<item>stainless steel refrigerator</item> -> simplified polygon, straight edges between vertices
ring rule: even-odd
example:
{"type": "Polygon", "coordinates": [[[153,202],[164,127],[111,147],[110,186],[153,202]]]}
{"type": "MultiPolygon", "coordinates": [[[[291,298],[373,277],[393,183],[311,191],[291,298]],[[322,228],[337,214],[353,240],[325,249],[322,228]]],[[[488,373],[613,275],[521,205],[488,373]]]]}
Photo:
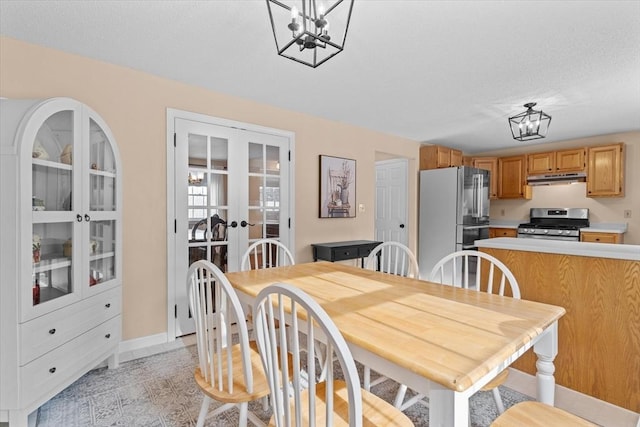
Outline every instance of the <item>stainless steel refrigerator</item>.
{"type": "Polygon", "coordinates": [[[421,278],[426,279],[437,261],[446,255],[455,251],[465,249],[475,249],[473,241],[489,237],[489,172],[482,169],[463,166],[420,171],[419,204],[419,220],[418,259],[421,278]]]}

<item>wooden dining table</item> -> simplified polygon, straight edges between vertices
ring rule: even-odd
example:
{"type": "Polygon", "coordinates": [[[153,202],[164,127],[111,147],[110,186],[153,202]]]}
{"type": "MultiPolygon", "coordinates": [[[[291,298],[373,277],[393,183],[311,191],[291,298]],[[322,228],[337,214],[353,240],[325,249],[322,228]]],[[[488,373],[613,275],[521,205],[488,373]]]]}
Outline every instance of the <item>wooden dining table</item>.
{"type": "Polygon", "coordinates": [[[562,307],[505,297],[408,278],[337,263],[315,262],[267,269],[228,273],[226,275],[244,304],[250,306],[260,290],[273,283],[288,283],[300,288],[316,299],[334,321],[347,342],[355,359],[370,368],[429,397],[429,426],[469,426],[469,397],[477,391],[531,347],[537,355],[537,400],[553,405],[555,384],[553,361],[557,353],[557,321],[566,312],[562,307]]]}

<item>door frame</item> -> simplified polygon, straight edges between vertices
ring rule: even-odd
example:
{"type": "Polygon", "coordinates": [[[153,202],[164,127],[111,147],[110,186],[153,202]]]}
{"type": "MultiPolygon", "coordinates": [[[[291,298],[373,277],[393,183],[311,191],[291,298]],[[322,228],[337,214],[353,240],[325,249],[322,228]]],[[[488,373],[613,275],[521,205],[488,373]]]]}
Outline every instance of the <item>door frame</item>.
{"type": "MultiPolygon", "coordinates": [[[[385,166],[391,164],[399,164],[403,166],[404,172],[404,191],[405,195],[404,214],[404,222],[405,226],[404,233],[405,242],[399,242],[409,247],[410,247],[410,241],[409,237],[410,233],[409,214],[409,160],[405,158],[400,157],[384,160],[379,160],[375,162],[375,169],[379,166],[385,166]]],[[[374,235],[377,235],[377,223],[374,223],[374,235]]],[[[377,199],[374,202],[374,207],[377,207],[377,199]]],[[[374,186],[377,186],[377,180],[374,180],[374,186]]],[[[374,190],[374,196],[378,192],[374,190]]],[[[374,221],[376,216],[374,213],[374,221]]]]}
{"type": "MultiPolygon", "coordinates": [[[[176,284],[174,280],[176,268],[175,263],[175,247],[176,243],[175,222],[175,136],[175,120],[180,119],[202,122],[208,124],[280,136],[289,139],[290,160],[289,165],[290,170],[288,183],[290,191],[289,211],[288,212],[291,223],[289,231],[289,244],[295,244],[295,168],[295,132],[288,131],[206,115],[178,109],[167,108],[166,148],[167,160],[166,166],[167,174],[167,221],[166,225],[167,253],[167,342],[176,341],[175,294],[176,287],[184,284],[176,284]]],[[[295,253],[295,246],[292,251],[295,253]]]]}

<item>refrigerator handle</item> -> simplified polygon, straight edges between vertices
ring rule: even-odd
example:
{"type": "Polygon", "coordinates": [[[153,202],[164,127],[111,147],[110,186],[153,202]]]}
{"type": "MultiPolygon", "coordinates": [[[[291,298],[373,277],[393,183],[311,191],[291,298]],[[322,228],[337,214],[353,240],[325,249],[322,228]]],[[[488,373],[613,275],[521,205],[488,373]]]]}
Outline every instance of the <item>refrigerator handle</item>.
{"type": "Polygon", "coordinates": [[[473,208],[472,217],[478,218],[482,215],[483,203],[482,198],[483,178],[483,174],[473,174],[473,208]]]}

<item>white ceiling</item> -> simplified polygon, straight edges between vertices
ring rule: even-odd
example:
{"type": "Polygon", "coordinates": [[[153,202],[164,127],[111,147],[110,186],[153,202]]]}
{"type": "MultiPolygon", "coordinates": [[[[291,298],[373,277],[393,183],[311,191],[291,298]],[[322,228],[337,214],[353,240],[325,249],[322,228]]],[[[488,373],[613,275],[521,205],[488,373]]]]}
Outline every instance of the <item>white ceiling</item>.
{"type": "Polygon", "coordinates": [[[0,33],[7,36],[120,65],[217,91],[418,141],[445,144],[470,154],[524,144],[512,139],[506,118],[524,110],[523,104],[532,101],[553,117],[547,137],[541,143],[619,132],[640,130],[640,1],[448,1],[356,0],[344,51],[315,70],[277,55],[265,0],[153,1],[83,1],[73,0],[27,1],[0,0],[0,33]]]}

